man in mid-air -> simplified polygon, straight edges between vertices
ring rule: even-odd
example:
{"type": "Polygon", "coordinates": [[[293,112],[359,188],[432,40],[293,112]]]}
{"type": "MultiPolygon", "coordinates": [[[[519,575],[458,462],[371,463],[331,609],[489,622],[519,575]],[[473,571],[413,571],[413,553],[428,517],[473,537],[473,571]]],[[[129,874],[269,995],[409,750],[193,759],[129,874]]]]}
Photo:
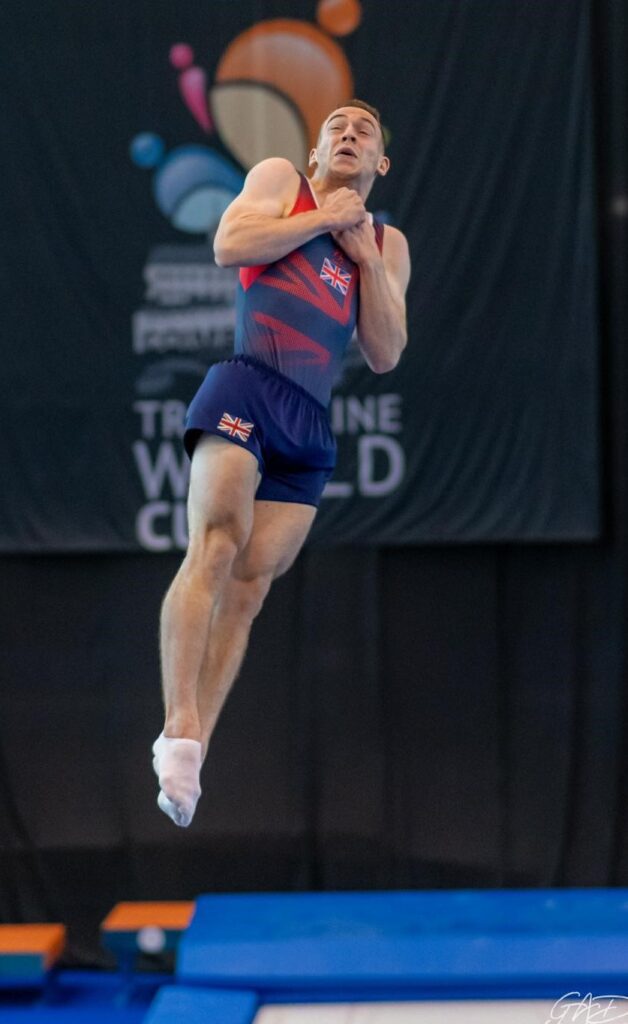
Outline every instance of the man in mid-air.
{"type": "Polygon", "coordinates": [[[309,180],[283,158],[265,159],[250,170],[242,191],[223,214],[213,244],[218,265],[240,267],[234,357],[211,367],[188,411],[184,444],[192,460],[188,503],[189,545],[184,560],[164,600],[161,618],[161,652],[165,714],[165,727],[153,746],[155,772],[159,779],[158,805],[179,826],[190,825],[200,793],[200,771],[217,718],[242,662],[252,624],[274,580],[292,565],[311,527],[324,486],[334,468],[336,448],[327,413],[331,391],[355,327],[361,352],[375,374],[394,369],[406,344],[405,294],[410,276],[408,245],[400,230],[374,222],[364,205],[376,177],[389,169],[378,111],[361,101],[353,99],[327,116],[309,160],[314,172],[309,180]]]}

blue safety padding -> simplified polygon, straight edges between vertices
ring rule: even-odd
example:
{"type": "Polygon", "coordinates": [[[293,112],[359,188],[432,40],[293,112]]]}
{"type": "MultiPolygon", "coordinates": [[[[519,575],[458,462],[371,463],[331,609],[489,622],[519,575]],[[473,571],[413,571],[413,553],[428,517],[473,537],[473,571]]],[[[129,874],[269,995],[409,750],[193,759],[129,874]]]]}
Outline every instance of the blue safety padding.
{"type": "Polygon", "coordinates": [[[12,1009],[1,1006],[0,1011],[0,1021],[4,1024],[143,1024],[145,1008],[99,1008],[90,1006],[88,1012],[83,1008],[69,1008],[62,1006],[38,1006],[26,1008],[12,1009]]]}
{"type": "Polygon", "coordinates": [[[43,988],[46,983],[46,976],[42,970],[39,973],[25,974],[20,971],[0,974],[0,993],[6,990],[19,989],[26,989],[39,990],[43,988]]]}
{"type": "Polygon", "coordinates": [[[48,970],[44,962],[44,956],[39,952],[34,953],[14,952],[8,952],[0,954],[0,987],[15,984],[33,985],[40,986],[44,984],[48,970]]]}
{"type": "Polygon", "coordinates": [[[259,1003],[257,995],[250,991],[214,991],[210,989],[179,986],[167,986],[158,992],[142,1024],[174,1024],[178,1022],[185,1024],[241,1024],[251,1024],[256,1014],[259,1003]]]}
{"type": "MultiPolygon", "coordinates": [[[[432,1002],[471,1001],[548,1000],[555,1001],[569,992],[580,991],[583,996],[590,992],[598,994],[609,993],[628,997],[628,972],[622,979],[617,976],[588,978],[582,975],[577,978],[556,976],[553,980],[539,983],[533,981],[485,985],[471,981],[457,986],[421,984],[415,986],[371,988],[366,985],[352,988],[280,989],[266,989],[261,996],[264,1004],[325,1004],[399,1002],[432,1002]]],[[[578,1018],[578,1024],[585,1024],[584,1019],[578,1018]]]]}
{"type": "Polygon", "coordinates": [[[369,988],[373,991],[394,987],[397,991],[425,986],[539,984],[550,986],[557,979],[626,977],[628,969],[628,889],[591,889],[583,890],[530,890],[210,895],[197,900],[196,915],[180,943],[177,974],[179,980],[260,990],[369,988]]]}

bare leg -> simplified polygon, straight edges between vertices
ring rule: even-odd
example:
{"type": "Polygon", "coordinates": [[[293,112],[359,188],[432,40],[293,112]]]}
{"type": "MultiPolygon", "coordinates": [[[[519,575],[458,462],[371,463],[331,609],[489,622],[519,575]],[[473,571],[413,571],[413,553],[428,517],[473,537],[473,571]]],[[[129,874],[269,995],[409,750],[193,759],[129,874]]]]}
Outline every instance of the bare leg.
{"type": "Polygon", "coordinates": [[[246,650],[253,620],[260,608],[271,581],[263,577],[258,581],[247,583],[232,579],[228,583],[217,605],[210,628],[207,646],[199,679],[198,696],[198,713],[201,730],[203,761],[206,755],[209,739],[233,683],[239,672],[246,650]]]}
{"type": "Polygon", "coordinates": [[[206,755],[210,738],[223,705],[240,668],[246,649],[252,623],[261,608],[272,581],[286,571],[294,561],[312,524],[316,511],[313,506],[278,502],[256,501],[253,530],[248,545],[234,562],[230,578],[216,606],[210,629],[207,648],[198,682],[198,714],[201,728],[203,760],[206,755]]]}
{"type": "Polygon", "coordinates": [[[193,458],[188,507],[190,540],[184,561],[164,600],[161,621],[161,643],[163,688],[166,716],[164,731],[153,746],[153,765],[160,782],[159,807],[181,826],[190,824],[200,792],[201,734],[197,698],[198,679],[207,643],[209,626],[216,606],[229,578],[234,559],[246,546],[253,523],[253,503],[258,474],[257,463],[252,454],[221,439],[206,436],[200,440],[193,458]]]}
{"type": "Polygon", "coordinates": [[[234,559],[247,543],[253,523],[253,507],[258,463],[250,454],[226,441],[205,435],[199,442],[193,458],[188,505],[190,541],[185,558],[163,602],[161,618],[161,655],[164,700],[166,712],[164,735],[201,740],[197,706],[197,682],[207,643],[209,627],[217,601],[229,577],[234,559]]]}

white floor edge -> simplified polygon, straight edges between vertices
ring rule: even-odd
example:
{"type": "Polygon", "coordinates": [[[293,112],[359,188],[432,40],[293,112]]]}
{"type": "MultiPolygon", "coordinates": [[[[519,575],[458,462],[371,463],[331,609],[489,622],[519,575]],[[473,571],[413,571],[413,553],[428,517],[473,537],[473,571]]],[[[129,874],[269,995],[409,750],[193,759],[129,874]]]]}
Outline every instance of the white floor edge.
{"type": "Polygon", "coordinates": [[[594,1021],[618,1021],[628,1024],[628,997],[612,1004],[607,1001],[576,999],[573,995],[558,1002],[551,1000],[507,1001],[472,1001],[397,1003],[314,1004],[270,1006],[264,1007],[256,1014],[254,1024],[571,1024],[587,1024],[594,1021]]]}

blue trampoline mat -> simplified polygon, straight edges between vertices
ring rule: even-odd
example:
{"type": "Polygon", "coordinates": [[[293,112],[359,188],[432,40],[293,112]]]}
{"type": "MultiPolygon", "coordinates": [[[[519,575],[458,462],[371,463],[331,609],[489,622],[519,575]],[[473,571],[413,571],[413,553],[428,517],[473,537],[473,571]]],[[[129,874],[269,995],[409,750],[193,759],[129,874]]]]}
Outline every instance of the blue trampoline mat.
{"type": "Polygon", "coordinates": [[[579,890],[524,890],[208,895],[197,899],[196,913],[179,946],[177,982],[250,989],[280,998],[283,992],[350,991],[395,992],[482,987],[484,993],[494,987],[504,994],[509,988],[551,991],[564,985],[615,981],[620,991],[628,979],[628,889],[583,889],[579,890]]]}
{"type": "Polygon", "coordinates": [[[60,971],[39,995],[25,990],[0,993],[1,1024],[67,1024],[89,1020],[91,1024],[172,1024],[180,1018],[191,1024],[212,1019],[218,1024],[252,1024],[257,1007],[275,1003],[538,998],[558,998],[569,991],[628,994],[628,889],[589,889],[585,890],[532,890],[206,895],[198,899],[196,913],[180,944],[176,984],[172,976],[60,971]]]}
{"type": "Polygon", "coordinates": [[[55,1007],[5,1008],[0,1004],[0,1021],[4,1024],[142,1024],[146,1015],[146,1009],[110,1008],[102,1008],[91,1006],[87,1009],[83,1008],[56,1006],[55,1007]]]}
{"type": "Polygon", "coordinates": [[[258,1006],[258,998],[255,993],[244,991],[216,991],[180,986],[169,986],[158,993],[147,1015],[143,1024],[207,1024],[249,1024],[254,1019],[258,1006]]]}

